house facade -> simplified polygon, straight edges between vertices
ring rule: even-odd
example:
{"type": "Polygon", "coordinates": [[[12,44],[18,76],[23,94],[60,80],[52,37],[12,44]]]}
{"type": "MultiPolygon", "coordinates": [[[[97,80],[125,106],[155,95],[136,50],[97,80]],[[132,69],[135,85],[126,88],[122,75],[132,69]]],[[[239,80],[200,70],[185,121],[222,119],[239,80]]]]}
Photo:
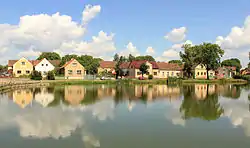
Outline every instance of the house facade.
{"type": "Polygon", "coordinates": [[[72,59],[66,63],[62,66],[62,68],[64,71],[65,80],[66,79],[83,79],[86,74],[85,68],[75,59],[72,59]]]}
{"type": "Polygon", "coordinates": [[[55,68],[55,66],[51,64],[48,60],[44,58],[45,59],[40,60],[37,64],[34,65],[36,71],[41,72],[42,76],[45,77],[46,77],[48,72],[54,70],[55,68]]]}
{"type": "Polygon", "coordinates": [[[15,77],[19,77],[25,75],[27,76],[31,74],[34,68],[33,69],[33,64],[30,62],[32,61],[30,61],[25,58],[21,58],[21,59],[17,61],[11,66],[10,65],[8,69],[12,69],[13,75],[15,77]]]}
{"type": "MultiPolygon", "coordinates": [[[[201,65],[197,65],[195,68],[195,79],[207,79],[207,71],[205,67],[206,66],[204,66],[200,64],[201,65]]],[[[211,70],[210,69],[208,73],[209,75],[209,79],[213,79],[215,75],[215,71],[211,70]]]]}
{"type": "Polygon", "coordinates": [[[236,67],[222,66],[224,67],[219,67],[216,71],[216,75],[218,79],[227,78],[233,78],[234,75],[236,75],[236,67]]]}
{"type": "Polygon", "coordinates": [[[99,74],[105,71],[108,73],[114,73],[115,67],[115,62],[113,61],[102,61],[101,60],[100,65],[98,68],[98,72],[99,74]]]}
{"type": "Polygon", "coordinates": [[[161,78],[176,77],[182,77],[182,66],[181,66],[177,64],[171,63],[161,62],[157,62],[157,64],[159,68],[159,72],[157,76],[155,77],[161,78]]]}

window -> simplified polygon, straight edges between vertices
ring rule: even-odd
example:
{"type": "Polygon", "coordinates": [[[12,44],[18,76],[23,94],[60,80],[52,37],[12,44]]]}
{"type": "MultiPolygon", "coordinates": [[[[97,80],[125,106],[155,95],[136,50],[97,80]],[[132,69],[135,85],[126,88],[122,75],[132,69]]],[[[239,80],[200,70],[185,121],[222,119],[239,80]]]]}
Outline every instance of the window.
{"type": "Polygon", "coordinates": [[[157,75],[157,72],[154,72],[154,75],[157,75]]]}
{"type": "Polygon", "coordinates": [[[174,76],[174,72],[172,72],[172,76],[174,76]]]}
{"type": "Polygon", "coordinates": [[[68,70],[68,74],[72,74],[74,72],[72,70],[68,70]]]}
{"type": "Polygon", "coordinates": [[[180,73],[178,72],[176,74],[178,78],[180,75],[180,73]]]}
{"type": "Polygon", "coordinates": [[[162,76],[164,76],[164,72],[162,72],[162,76]]]}
{"type": "Polygon", "coordinates": [[[211,76],[213,76],[213,73],[210,73],[211,76]]]}
{"type": "Polygon", "coordinates": [[[44,64],[41,65],[44,66],[44,64]]]}
{"type": "Polygon", "coordinates": [[[142,73],[138,72],[137,71],[137,75],[140,75],[142,73]]]}
{"type": "Polygon", "coordinates": [[[72,63],[72,66],[76,66],[78,64],[76,63],[72,63]]]}
{"type": "Polygon", "coordinates": [[[22,73],[20,69],[19,71],[18,69],[17,74],[21,74],[22,73]]]}
{"type": "Polygon", "coordinates": [[[81,74],[81,70],[77,70],[77,74],[81,74]]]}
{"type": "Polygon", "coordinates": [[[205,77],[206,76],[206,72],[204,72],[205,77]]]}
{"type": "Polygon", "coordinates": [[[45,65],[48,66],[48,64],[45,65]]]}
{"type": "Polygon", "coordinates": [[[26,74],[30,74],[30,71],[28,70],[26,70],[26,74]]]}
{"type": "Polygon", "coordinates": [[[203,72],[201,72],[201,75],[203,75],[203,72]]]}
{"type": "Polygon", "coordinates": [[[199,75],[199,72],[197,72],[197,75],[199,75]]]}
{"type": "Polygon", "coordinates": [[[167,72],[167,76],[169,76],[169,72],[167,72]]]}
{"type": "Polygon", "coordinates": [[[25,62],[21,62],[22,65],[25,65],[25,62]]]}

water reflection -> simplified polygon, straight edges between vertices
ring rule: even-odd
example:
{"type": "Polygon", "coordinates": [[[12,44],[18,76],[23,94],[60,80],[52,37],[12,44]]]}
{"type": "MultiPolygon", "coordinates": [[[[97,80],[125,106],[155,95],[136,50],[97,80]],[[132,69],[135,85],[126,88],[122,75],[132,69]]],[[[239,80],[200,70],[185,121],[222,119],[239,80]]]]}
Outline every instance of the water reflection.
{"type": "Polygon", "coordinates": [[[120,85],[111,86],[107,85],[84,86],[72,85],[66,86],[46,87],[16,90],[0,96],[0,130],[3,129],[17,127],[21,137],[28,138],[43,139],[50,138],[57,139],[70,137],[75,133],[81,136],[84,147],[99,147],[101,142],[96,133],[92,131],[89,116],[95,121],[108,122],[112,120],[117,120],[125,115],[132,115],[139,112],[141,113],[137,118],[147,116],[148,113],[155,112],[154,116],[161,116],[171,122],[173,126],[179,126],[186,129],[191,120],[214,121],[219,122],[218,118],[227,119],[231,123],[233,127],[238,127],[243,128],[247,136],[250,136],[250,123],[249,102],[248,95],[250,91],[248,86],[232,85],[198,84],[193,85],[174,86],[160,85],[134,85],[130,86],[120,85]],[[150,106],[152,107],[143,109],[143,106],[150,106]],[[165,116],[160,114],[159,111],[164,112],[165,116]]]}

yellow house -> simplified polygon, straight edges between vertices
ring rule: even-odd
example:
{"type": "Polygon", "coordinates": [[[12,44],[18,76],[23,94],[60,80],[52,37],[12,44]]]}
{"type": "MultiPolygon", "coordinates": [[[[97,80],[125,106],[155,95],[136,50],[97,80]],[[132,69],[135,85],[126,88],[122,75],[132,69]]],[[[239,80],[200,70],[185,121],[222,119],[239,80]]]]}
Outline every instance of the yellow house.
{"type": "Polygon", "coordinates": [[[32,73],[33,69],[33,64],[25,58],[21,58],[20,60],[16,61],[13,65],[13,74],[15,77],[19,77],[23,75],[30,75],[32,73]]]}
{"type": "Polygon", "coordinates": [[[76,59],[72,59],[68,62],[66,63],[61,67],[64,69],[64,73],[65,79],[84,79],[85,73],[86,75],[85,69],[76,59]]]}
{"type": "MultiPolygon", "coordinates": [[[[207,72],[205,66],[204,66],[200,64],[201,65],[197,65],[195,68],[195,79],[207,79],[207,72]]],[[[213,79],[215,75],[215,71],[211,70],[209,70],[208,75],[209,73],[209,78],[212,79],[213,79]]]]}
{"type": "Polygon", "coordinates": [[[182,75],[182,66],[178,65],[179,64],[170,63],[162,62],[158,62],[157,64],[159,68],[159,72],[157,77],[160,78],[176,77],[181,77],[182,75]]]}
{"type": "Polygon", "coordinates": [[[85,94],[86,88],[82,86],[66,86],[65,89],[65,101],[67,101],[70,105],[75,106],[79,105],[84,98],[85,94]]]}
{"type": "Polygon", "coordinates": [[[33,94],[31,90],[29,89],[25,90],[15,90],[13,93],[13,102],[17,104],[22,108],[24,108],[29,104],[32,102],[33,98],[33,94]]]}

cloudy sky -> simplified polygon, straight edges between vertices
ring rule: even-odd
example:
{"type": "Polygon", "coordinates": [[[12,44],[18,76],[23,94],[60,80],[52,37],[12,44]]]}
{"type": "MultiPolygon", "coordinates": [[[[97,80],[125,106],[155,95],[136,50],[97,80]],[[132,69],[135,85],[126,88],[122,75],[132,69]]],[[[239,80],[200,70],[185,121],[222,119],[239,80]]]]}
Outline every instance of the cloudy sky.
{"type": "Polygon", "coordinates": [[[248,62],[248,52],[250,48],[250,0],[244,0],[233,1],[223,0],[218,1],[182,0],[156,0],[152,1],[146,0],[79,0],[44,0],[40,1],[28,0],[10,0],[1,2],[0,9],[0,64],[6,64],[8,59],[16,59],[20,57],[26,57],[33,60],[40,52],[47,51],[56,51],[62,55],[71,53],[80,54],[89,54],[97,57],[101,57],[107,60],[111,58],[114,53],[119,53],[123,55],[127,55],[131,53],[135,55],[140,55],[149,54],[154,56],[159,60],[166,61],[179,58],[178,53],[182,44],[186,42],[194,44],[199,44],[203,42],[211,42],[219,44],[226,52],[224,58],[239,57],[245,66],[248,62]]]}

